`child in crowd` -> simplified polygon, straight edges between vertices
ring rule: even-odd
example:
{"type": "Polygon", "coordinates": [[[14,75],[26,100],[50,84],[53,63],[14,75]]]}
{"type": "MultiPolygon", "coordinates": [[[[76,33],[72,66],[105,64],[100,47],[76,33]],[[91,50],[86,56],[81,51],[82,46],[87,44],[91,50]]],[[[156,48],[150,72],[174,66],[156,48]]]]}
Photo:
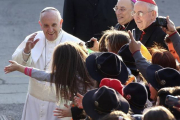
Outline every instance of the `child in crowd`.
{"type": "Polygon", "coordinates": [[[72,99],[77,92],[83,94],[87,93],[87,89],[93,88],[93,81],[89,75],[86,69],[85,62],[87,55],[78,44],[74,43],[66,42],[67,43],[62,43],[57,46],[54,51],[53,55],[52,64],[52,68],[50,73],[33,68],[23,66],[14,61],[9,61],[11,64],[5,67],[4,71],[7,73],[15,71],[19,71],[23,73],[40,81],[46,81],[52,83],[50,84],[55,83],[56,94],[57,96],[58,101],[59,101],[63,99],[67,102],[68,100],[69,102],[70,96],[72,99]]]}
{"type": "Polygon", "coordinates": [[[110,30],[105,31],[103,35],[99,41],[99,43],[96,38],[91,38],[92,41],[94,41],[94,46],[91,48],[90,49],[94,51],[107,52],[112,52],[117,54],[120,48],[125,44],[129,43],[130,39],[128,34],[127,32],[115,30],[114,28],[110,28],[112,29],[110,30]]]}
{"type": "Polygon", "coordinates": [[[143,115],[143,119],[141,120],[176,120],[172,113],[167,109],[166,108],[161,106],[156,106],[158,107],[153,107],[146,111],[143,115]]]}

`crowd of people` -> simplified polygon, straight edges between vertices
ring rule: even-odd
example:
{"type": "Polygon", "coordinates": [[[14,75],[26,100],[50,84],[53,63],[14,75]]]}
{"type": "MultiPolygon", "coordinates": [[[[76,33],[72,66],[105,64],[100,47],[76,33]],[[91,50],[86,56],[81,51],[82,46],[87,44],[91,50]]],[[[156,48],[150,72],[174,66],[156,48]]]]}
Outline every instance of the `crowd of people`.
{"type": "Polygon", "coordinates": [[[39,24],[42,30],[28,35],[17,48],[13,54],[9,65],[4,68],[5,73],[9,73],[15,71],[21,72],[30,77],[27,96],[22,115],[22,120],[78,120],[82,119],[89,120],[180,120],[180,70],[179,66],[180,58],[180,42],[179,27],[175,26],[168,16],[164,18],[159,18],[158,13],[158,6],[154,0],[111,0],[111,2],[107,0],[87,0],[86,2],[81,0],[65,0],[64,7],[64,23],[58,10],[53,7],[46,7],[40,13],[39,24]],[[113,16],[116,16],[117,22],[115,21],[113,16]],[[92,46],[86,45],[92,42],[92,46]],[[91,13],[88,17],[87,11],[91,13]],[[102,8],[108,6],[106,10],[102,8]],[[112,19],[107,16],[112,16],[112,19]]]}

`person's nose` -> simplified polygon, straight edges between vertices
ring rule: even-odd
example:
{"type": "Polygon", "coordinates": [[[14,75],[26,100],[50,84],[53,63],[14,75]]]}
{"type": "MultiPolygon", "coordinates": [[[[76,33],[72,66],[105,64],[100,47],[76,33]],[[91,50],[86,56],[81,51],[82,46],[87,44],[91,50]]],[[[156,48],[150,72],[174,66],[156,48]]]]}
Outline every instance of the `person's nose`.
{"type": "Polygon", "coordinates": [[[134,15],[133,17],[135,21],[141,20],[140,19],[138,15],[134,15]]]}
{"type": "Polygon", "coordinates": [[[121,10],[117,10],[116,13],[118,15],[122,13],[121,10]]]}
{"type": "Polygon", "coordinates": [[[51,32],[53,32],[53,27],[49,27],[48,31],[51,32]]]}
{"type": "Polygon", "coordinates": [[[138,19],[139,18],[137,14],[134,14],[133,17],[134,19],[138,19]]]}

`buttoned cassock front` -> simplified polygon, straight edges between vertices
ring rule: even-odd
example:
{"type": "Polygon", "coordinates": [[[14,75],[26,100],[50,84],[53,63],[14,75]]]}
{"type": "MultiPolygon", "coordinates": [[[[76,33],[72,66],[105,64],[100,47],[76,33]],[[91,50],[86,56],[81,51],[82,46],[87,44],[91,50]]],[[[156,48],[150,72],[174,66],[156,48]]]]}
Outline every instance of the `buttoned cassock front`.
{"type": "MultiPolygon", "coordinates": [[[[30,78],[29,83],[27,96],[23,111],[22,118],[21,120],[59,120],[57,117],[53,116],[53,111],[57,106],[56,102],[57,102],[56,96],[55,93],[54,84],[52,90],[50,87],[50,83],[41,81],[38,81],[32,78],[30,78]]],[[[31,51],[32,52],[28,55],[24,53],[23,53],[26,43],[31,35],[27,36],[24,41],[20,44],[13,54],[12,59],[16,61],[20,64],[37,68],[41,70],[43,70],[46,65],[48,66],[45,68],[49,68],[49,64],[51,59],[50,56],[52,57],[52,52],[56,46],[60,43],[62,43],[68,41],[76,42],[77,43],[82,42],[81,40],[69,34],[62,30],[59,35],[57,39],[55,41],[51,42],[45,39],[44,33],[42,31],[38,31],[36,36],[35,39],[39,38],[40,39],[31,51]],[[27,61],[25,60],[23,59],[27,59],[27,61]]],[[[60,106],[58,107],[62,108],[64,104],[64,101],[60,101],[60,106]]],[[[64,118],[61,120],[69,120],[72,118],[64,118]]]]}

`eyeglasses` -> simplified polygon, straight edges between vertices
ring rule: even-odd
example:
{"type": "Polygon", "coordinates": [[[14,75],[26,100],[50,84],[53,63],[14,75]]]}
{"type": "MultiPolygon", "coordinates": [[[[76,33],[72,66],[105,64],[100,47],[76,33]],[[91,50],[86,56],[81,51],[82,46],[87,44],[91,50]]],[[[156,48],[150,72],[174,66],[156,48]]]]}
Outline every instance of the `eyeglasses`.
{"type": "Polygon", "coordinates": [[[147,13],[151,12],[153,11],[149,11],[144,13],[142,11],[138,11],[137,13],[134,11],[132,11],[131,14],[133,16],[137,15],[138,17],[142,17],[143,16],[147,13]]]}
{"type": "Polygon", "coordinates": [[[116,6],[112,9],[116,12],[119,10],[121,12],[123,12],[127,10],[124,8],[117,9],[119,8],[116,6]]]}

